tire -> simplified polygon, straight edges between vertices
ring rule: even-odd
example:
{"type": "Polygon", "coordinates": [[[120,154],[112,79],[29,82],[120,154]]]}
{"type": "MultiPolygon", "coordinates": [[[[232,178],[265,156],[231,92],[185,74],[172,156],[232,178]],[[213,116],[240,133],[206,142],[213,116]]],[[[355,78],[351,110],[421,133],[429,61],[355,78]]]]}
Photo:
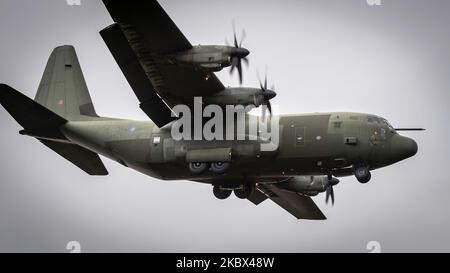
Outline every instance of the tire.
{"type": "Polygon", "coordinates": [[[212,163],[211,164],[211,171],[218,174],[222,174],[227,172],[231,164],[229,163],[231,162],[214,162],[212,163]]]}
{"type": "Polygon", "coordinates": [[[238,197],[240,199],[246,199],[250,197],[254,190],[254,185],[252,184],[246,184],[248,185],[243,185],[241,189],[235,189],[234,192],[237,198],[238,197]]]}
{"type": "Polygon", "coordinates": [[[367,176],[364,178],[359,179],[357,178],[359,182],[363,184],[368,183],[371,179],[371,173],[369,172],[367,176]]]}
{"type": "Polygon", "coordinates": [[[200,174],[204,173],[208,168],[209,170],[209,165],[208,163],[196,162],[193,162],[189,163],[189,168],[192,173],[196,174],[200,174]]]}
{"type": "Polygon", "coordinates": [[[226,190],[222,189],[218,186],[214,186],[213,189],[214,196],[218,199],[222,200],[226,199],[231,195],[232,191],[230,190],[226,190]]]}
{"type": "Polygon", "coordinates": [[[355,176],[359,182],[364,184],[365,183],[369,182],[371,178],[371,174],[368,167],[359,167],[354,170],[355,176]]]}

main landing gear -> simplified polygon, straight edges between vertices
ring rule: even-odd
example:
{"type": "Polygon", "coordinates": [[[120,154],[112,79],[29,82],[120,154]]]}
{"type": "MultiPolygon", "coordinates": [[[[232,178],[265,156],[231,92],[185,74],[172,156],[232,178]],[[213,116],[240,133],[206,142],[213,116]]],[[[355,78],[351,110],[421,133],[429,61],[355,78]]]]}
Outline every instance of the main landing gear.
{"type": "Polygon", "coordinates": [[[249,198],[255,189],[255,185],[252,183],[248,183],[240,186],[239,188],[235,189],[234,190],[234,194],[240,199],[245,199],[249,198]]]}
{"type": "Polygon", "coordinates": [[[230,162],[214,162],[210,163],[202,162],[192,162],[190,163],[189,164],[189,168],[192,173],[197,174],[201,174],[207,171],[208,170],[210,170],[215,173],[220,174],[226,173],[230,167],[230,162]]]}
{"type": "Polygon", "coordinates": [[[249,198],[255,189],[255,185],[253,183],[249,183],[247,184],[243,184],[237,187],[233,188],[228,188],[224,186],[216,185],[213,188],[213,192],[215,197],[221,200],[227,199],[231,194],[232,191],[234,191],[235,196],[239,198],[240,199],[245,199],[249,198]]]}
{"type": "Polygon", "coordinates": [[[231,195],[232,191],[233,190],[227,189],[225,189],[220,186],[217,185],[213,187],[213,192],[215,197],[218,199],[222,200],[226,199],[231,195]]]}
{"type": "Polygon", "coordinates": [[[371,177],[371,173],[370,172],[369,167],[365,166],[360,166],[355,168],[354,173],[355,176],[359,182],[364,184],[370,181],[371,177]]]}

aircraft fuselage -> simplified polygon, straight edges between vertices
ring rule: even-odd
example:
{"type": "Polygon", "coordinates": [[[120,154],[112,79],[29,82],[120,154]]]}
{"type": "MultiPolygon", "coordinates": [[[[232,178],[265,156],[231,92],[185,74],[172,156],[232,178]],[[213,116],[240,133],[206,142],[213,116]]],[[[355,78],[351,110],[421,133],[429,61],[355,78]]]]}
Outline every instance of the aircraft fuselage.
{"type": "Polygon", "coordinates": [[[226,141],[186,140],[176,141],[172,138],[170,128],[164,127],[160,129],[151,122],[107,119],[87,122],[81,121],[70,121],[62,127],[62,132],[70,141],[117,161],[126,166],[151,176],[166,180],[194,180],[230,178],[253,178],[288,177],[304,175],[327,175],[342,176],[353,175],[355,166],[367,166],[371,170],[392,164],[412,156],[417,152],[417,145],[412,139],[401,136],[383,119],[373,115],[358,113],[325,113],[321,114],[297,115],[281,115],[279,122],[279,146],[277,150],[266,152],[260,149],[259,141],[226,141]],[[201,174],[193,174],[188,167],[190,151],[200,150],[206,158],[216,153],[220,157],[218,150],[230,151],[231,165],[226,174],[218,174],[207,171],[201,174]]]}

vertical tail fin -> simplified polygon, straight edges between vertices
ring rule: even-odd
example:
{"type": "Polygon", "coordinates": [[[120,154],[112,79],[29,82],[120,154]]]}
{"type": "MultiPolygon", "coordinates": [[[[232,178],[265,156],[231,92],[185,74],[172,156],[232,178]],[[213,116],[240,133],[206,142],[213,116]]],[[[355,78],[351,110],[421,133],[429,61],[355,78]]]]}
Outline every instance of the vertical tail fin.
{"type": "Polygon", "coordinates": [[[50,56],[38,89],[35,100],[37,102],[68,120],[85,120],[89,117],[98,117],[95,111],[85,80],[75,51],[73,46],[66,45],[55,48],[50,56]]]}

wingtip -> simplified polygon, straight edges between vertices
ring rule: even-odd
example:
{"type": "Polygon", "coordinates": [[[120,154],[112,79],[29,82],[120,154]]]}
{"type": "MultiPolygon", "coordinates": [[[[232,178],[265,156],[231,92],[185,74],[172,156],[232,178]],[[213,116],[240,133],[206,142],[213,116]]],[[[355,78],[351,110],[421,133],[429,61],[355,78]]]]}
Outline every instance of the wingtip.
{"type": "Polygon", "coordinates": [[[8,85],[3,83],[0,83],[0,102],[3,106],[3,104],[7,98],[11,96],[14,92],[18,92],[17,91],[8,85]]]}

